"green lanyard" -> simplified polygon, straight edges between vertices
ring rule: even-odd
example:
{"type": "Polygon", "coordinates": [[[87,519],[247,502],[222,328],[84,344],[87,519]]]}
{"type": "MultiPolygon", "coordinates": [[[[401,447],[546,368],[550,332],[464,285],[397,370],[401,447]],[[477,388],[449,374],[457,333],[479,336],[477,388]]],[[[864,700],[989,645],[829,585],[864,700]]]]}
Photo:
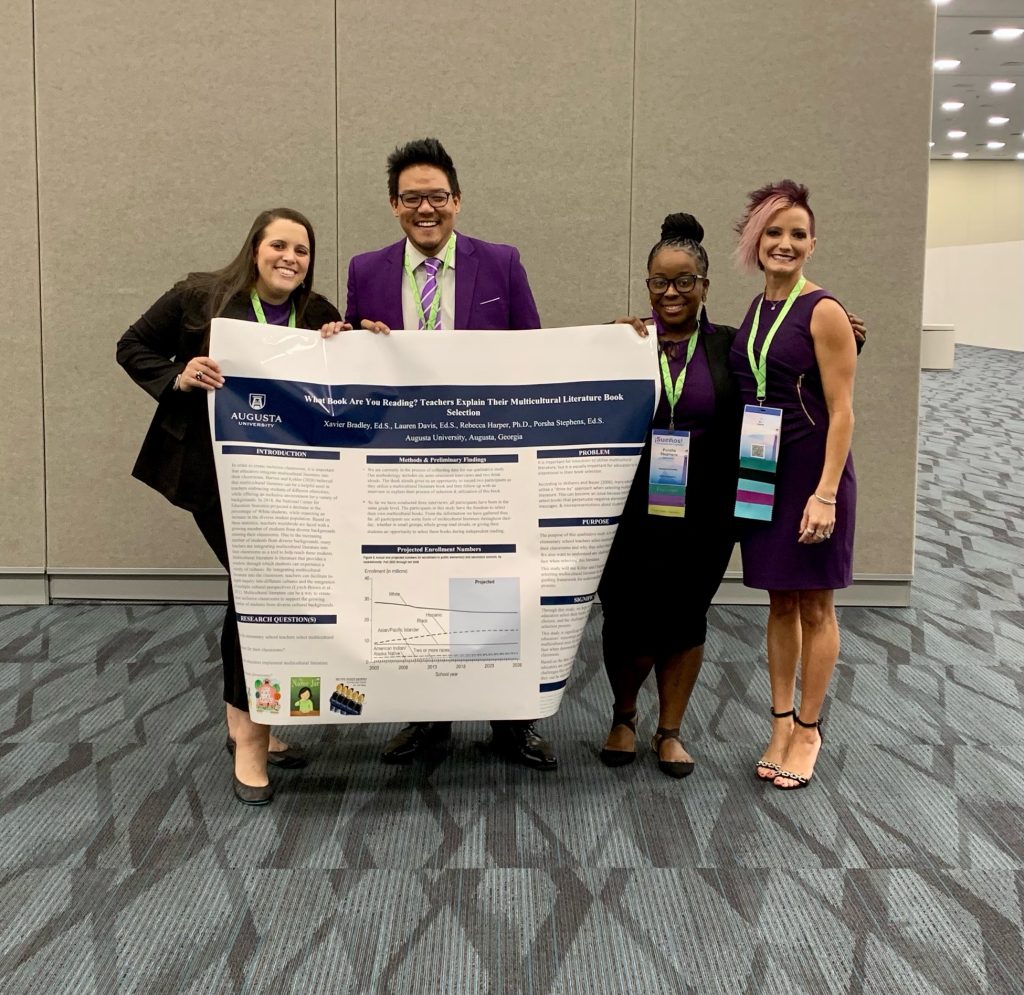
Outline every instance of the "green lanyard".
{"type": "Polygon", "coordinates": [[[414,274],[407,257],[404,261],[404,268],[412,289],[414,299],[420,320],[425,330],[435,330],[441,301],[441,279],[445,271],[451,268],[451,261],[454,254],[457,234],[453,231],[447,246],[440,271],[437,275],[437,292],[432,303],[428,315],[423,310],[421,296],[414,274]]]}
{"type": "MultiPolygon", "coordinates": [[[[262,303],[256,291],[252,289],[250,297],[258,323],[268,324],[262,305],[262,303]]],[[[296,311],[294,303],[292,301],[288,323],[288,327],[292,328],[296,327],[296,311]]]]}
{"type": "Polygon", "coordinates": [[[682,369],[673,385],[668,361],[664,352],[659,350],[663,383],[670,408],[669,430],[674,432],[674,410],[682,394],[689,364],[695,352],[700,331],[698,319],[698,324],[690,338],[685,361],[682,369]]]}
{"type": "Polygon", "coordinates": [[[759,299],[747,343],[748,358],[751,370],[755,376],[757,388],[757,400],[762,406],[766,396],[767,373],[766,372],[768,351],[775,335],[795,300],[807,282],[802,275],[788,296],[784,305],[768,332],[761,347],[760,354],[755,360],[754,341],[759,325],[760,313],[764,295],[759,299]]]}

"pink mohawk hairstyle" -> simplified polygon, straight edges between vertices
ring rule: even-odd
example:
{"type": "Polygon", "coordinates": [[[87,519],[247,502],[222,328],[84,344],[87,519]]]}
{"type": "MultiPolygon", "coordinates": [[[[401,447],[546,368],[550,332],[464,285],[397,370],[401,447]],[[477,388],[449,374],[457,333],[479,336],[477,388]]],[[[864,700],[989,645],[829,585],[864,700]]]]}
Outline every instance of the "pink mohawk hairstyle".
{"type": "Polygon", "coordinates": [[[758,256],[760,239],[771,219],[778,211],[794,207],[801,207],[809,214],[811,238],[815,233],[815,218],[809,204],[809,191],[807,187],[792,180],[785,179],[777,182],[768,184],[749,194],[747,207],[744,214],[734,227],[740,237],[733,257],[741,268],[753,273],[762,268],[758,256]]]}

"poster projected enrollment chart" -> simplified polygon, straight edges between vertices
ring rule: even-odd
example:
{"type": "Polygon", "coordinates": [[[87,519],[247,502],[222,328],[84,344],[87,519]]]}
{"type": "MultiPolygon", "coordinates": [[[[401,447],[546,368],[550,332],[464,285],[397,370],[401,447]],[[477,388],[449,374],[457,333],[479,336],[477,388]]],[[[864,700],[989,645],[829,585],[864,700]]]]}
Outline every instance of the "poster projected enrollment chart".
{"type": "Polygon", "coordinates": [[[626,324],[525,331],[346,332],[326,341],[316,332],[216,318],[209,352],[221,365],[227,384],[209,397],[211,426],[251,712],[258,722],[286,724],[541,717],[557,711],[657,401],[658,387],[654,336],[642,339],[626,324]]]}

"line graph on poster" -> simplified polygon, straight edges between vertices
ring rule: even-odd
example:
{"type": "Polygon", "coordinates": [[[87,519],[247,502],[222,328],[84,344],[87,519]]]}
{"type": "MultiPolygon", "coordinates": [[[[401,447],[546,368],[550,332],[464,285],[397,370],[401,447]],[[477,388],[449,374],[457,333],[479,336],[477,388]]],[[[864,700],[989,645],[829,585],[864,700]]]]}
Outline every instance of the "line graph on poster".
{"type": "Polygon", "coordinates": [[[371,582],[371,658],[376,663],[397,661],[425,663],[519,661],[521,649],[520,628],[520,582],[518,577],[449,577],[446,591],[435,582],[413,591],[404,577],[400,586],[395,581],[371,582]]]}

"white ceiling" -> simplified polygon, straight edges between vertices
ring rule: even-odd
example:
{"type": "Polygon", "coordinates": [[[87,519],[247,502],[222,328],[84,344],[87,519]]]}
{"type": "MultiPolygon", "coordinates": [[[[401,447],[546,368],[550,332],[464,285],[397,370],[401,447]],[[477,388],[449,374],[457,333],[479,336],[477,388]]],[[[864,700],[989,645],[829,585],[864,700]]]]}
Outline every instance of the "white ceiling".
{"type": "Polygon", "coordinates": [[[989,35],[971,34],[976,31],[990,31],[999,27],[1024,28],[1024,0],[953,0],[937,8],[935,57],[960,59],[961,65],[953,71],[934,71],[931,159],[949,159],[954,151],[968,151],[970,159],[1014,159],[1024,148],[1024,36],[1013,41],[997,41],[989,35]],[[994,80],[1007,80],[1018,84],[1010,93],[992,93],[988,85],[994,80]],[[955,112],[942,111],[941,104],[949,100],[963,101],[965,107],[955,112]],[[987,123],[990,116],[1009,117],[1008,125],[994,126],[987,123]],[[1002,150],[990,150],[985,146],[990,139],[1006,142],[1002,150]],[[949,130],[964,130],[967,136],[958,140],[948,139],[949,130]]]}

